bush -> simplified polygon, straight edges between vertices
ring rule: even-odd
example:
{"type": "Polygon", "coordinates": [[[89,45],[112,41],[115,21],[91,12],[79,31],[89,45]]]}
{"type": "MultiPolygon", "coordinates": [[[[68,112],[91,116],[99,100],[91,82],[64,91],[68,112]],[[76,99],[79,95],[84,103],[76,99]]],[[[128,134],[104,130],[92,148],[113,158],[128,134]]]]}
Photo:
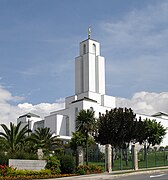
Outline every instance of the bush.
{"type": "Polygon", "coordinates": [[[103,170],[101,166],[93,165],[81,165],[77,167],[76,172],[78,174],[82,175],[86,174],[101,173],[103,172],[103,170]]]}
{"type": "Polygon", "coordinates": [[[75,162],[73,156],[69,154],[64,154],[66,155],[63,155],[60,157],[60,161],[61,167],[60,167],[62,175],[63,174],[73,174],[75,169],[75,162]]]}
{"type": "Polygon", "coordinates": [[[16,169],[13,168],[5,165],[0,165],[0,176],[4,176],[2,177],[7,176],[13,173],[16,169]]]}
{"type": "Polygon", "coordinates": [[[8,165],[8,161],[9,157],[8,159],[7,154],[6,156],[4,152],[1,152],[0,155],[0,164],[3,164],[8,165]]]}
{"type": "Polygon", "coordinates": [[[37,160],[38,158],[37,154],[28,153],[20,151],[21,152],[15,152],[17,153],[10,157],[13,159],[26,159],[33,160],[37,160]]]}
{"type": "Polygon", "coordinates": [[[60,161],[54,156],[50,156],[46,158],[47,162],[46,167],[44,168],[51,170],[52,174],[59,174],[60,172],[60,161]]]}

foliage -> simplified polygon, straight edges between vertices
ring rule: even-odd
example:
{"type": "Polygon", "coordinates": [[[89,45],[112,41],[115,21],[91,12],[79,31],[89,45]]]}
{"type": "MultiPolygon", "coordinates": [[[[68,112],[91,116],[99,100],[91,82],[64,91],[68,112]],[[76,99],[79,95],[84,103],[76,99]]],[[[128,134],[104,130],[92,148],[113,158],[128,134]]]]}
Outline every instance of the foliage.
{"type": "Polygon", "coordinates": [[[0,176],[5,176],[9,175],[10,171],[11,173],[12,168],[8,166],[4,165],[0,165],[0,176]]]}
{"type": "Polygon", "coordinates": [[[60,177],[66,177],[74,175],[72,174],[70,175],[66,174],[60,175],[62,174],[55,174],[51,171],[53,170],[48,169],[42,170],[18,170],[11,167],[0,165],[0,180],[2,179],[9,180],[18,180],[23,179],[21,180],[28,179],[44,179],[60,177]]]}
{"type": "Polygon", "coordinates": [[[8,155],[9,158],[14,159],[22,159],[37,160],[38,158],[37,153],[35,153],[35,154],[22,151],[19,151],[14,154],[16,155],[10,155],[12,156],[8,155]]]}
{"type": "Polygon", "coordinates": [[[98,143],[105,145],[106,144],[110,144],[114,147],[116,148],[117,147],[125,149],[128,147],[130,142],[134,142],[132,143],[138,142],[141,144],[147,141],[149,146],[148,147],[151,145],[153,146],[157,144],[160,144],[163,138],[166,133],[166,129],[162,126],[160,122],[158,123],[154,120],[146,119],[142,121],[141,118],[139,120],[135,119],[135,115],[132,110],[132,109],[115,108],[110,111],[106,111],[106,114],[104,114],[100,115],[98,122],[98,130],[95,139],[98,143]]]}
{"type": "Polygon", "coordinates": [[[63,174],[70,174],[74,173],[75,168],[75,164],[74,157],[73,156],[69,154],[64,154],[66,155],[63,155],[60,157],[60,161],[61,167],[60,167],[62,175],[63,174]]]}
{"type": "Polygon", "coordinates": [[[93,165],[88,165],[90,166],[86,165],[81,165],[77,167],[76,172],[76,173],[81,175],[88,174],[102,173],[103,171],[102,167],[101,166],[93,165]]]}
{"type": "MultiPolygon", "coordinates": [[[[83,146],[81,147],[86,148],[86,138],[81,132],[77,131],[76,132],[72,132],[72,137],[70,142],[70,146],[72,150],[76,151],[79,146],[83,146]]],[[[92,145],[94,142],[94,140],[92,136],[89,136],[88,139],[88,147],[92,145]]]]}
{"type": "Polygon", "coordinates": [[[135,130],[136,122],[137,122],[135,118],[136,115],[133,113],[132,109],[122,108],[115,108],[110,111],[106,111],[106,114],[100,114],[98,122],[98,129],[97,133],[95,137],[95,140],[99,143],[103,145],[107,144],[111,144],[114,147],[125,148],[129,146],[130,141],[134,141],[136,137],[135,134],[137,133],[135,130]]]}
{"type": "Polygon", "coordinates": [[[27,127],[29,126],[27,125],[25,126],[21,129],[20,130],[21,122],[16,125],[16,126],[12,123],[10,123],[10,130],[5,124],[1,124],[2,128],[3,128],[4,132],[0,132],[0,137],[1,135],[0,141],[4,146],[4,150],[8,152],[9,153],[14,154],[22,148],[24,143],[27,139],[26,140],[26,135],[29,131],[27,127]]]}
{"type": "Polygon", "coordinates": [[[46,152],[50,150],[52,150],[53,146],[57,145],[58,143],[58,141],[57,136],[53,136],[53,135],[50,130],[50,128],[46,127],[44,128],[37,128],[34,133],[32,133],[29,139],[31,141],[35,143],[35,147],[34,147],[36,150],[37,152],[37,149],[43,149],[44,152],[46,152]]]}
{"type": "Polygon", "coordinates": [[[163,138],[166,133],[166,128],[163,127],[159,121],[159,123],[154,120],[155,119],[151,120],[146,118],[143,122],[141,129],[141,134],[138,139],[138,143],[139,141],[140,143],[141,144],[146,141],[148,142],[148,148],[150,145],[155,146],[153,145],[158,145],[162,142],[163,138]]]}
{"type": "Polygon", "coordinates": [[[54,150],[54,154],[58,157],[62,156],[65,152],[63,148],[55,148],[54,150]]]}
{"type": "Polygon", "coordinates": [[[0,152],[0,164],[8,165],[8,159],[9,159],[5,153],[4,152],[0,152]]]}
{"type": "Polygon", "coordinates": [[[80,132],[78,131],[74,132],[72,132],[72,137],[70,142],[70,146],[72,150],[76,151],[77,150],[78,146],[82,146],[83,147],[86,142],[85,136],[80,132]]]}
{"type": "Polygon", "coordinates": [[[59,174],[60,172],[60,161],[54,156],[50,156],[46,158],[47,162],[46,167],[44,168],[51,170],[52,174],[59,174]]]}
{"type": "Polygon", "coordinates": [[[81,110],[77,116],[76,121],[76,130],[78,131],[85,136],[86,140],[86,163],[88,166],[88,144],[89,134],[92,134],[96,129],[96,120],[94,116],[94,111],[92,110],[86,109],[88,110],[81,110]]]}

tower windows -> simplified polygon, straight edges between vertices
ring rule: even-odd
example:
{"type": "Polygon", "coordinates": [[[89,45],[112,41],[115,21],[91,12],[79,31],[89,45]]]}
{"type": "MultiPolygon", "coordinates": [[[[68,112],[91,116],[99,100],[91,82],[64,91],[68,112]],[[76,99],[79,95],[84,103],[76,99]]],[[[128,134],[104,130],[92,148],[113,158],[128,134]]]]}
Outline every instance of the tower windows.
{"type": "Polygon", "coordinates": [[[86,54],[86,44],[84,44],[83,47],[83,54],[86,54]]]}
{"type": "Polygon", "coordinates": [[[93,107],[90,107],[90,110],[93,111],[94,111],[93,107]]]}
{"type": "Polygon", "coordinates": [[[94,43],[92,47],[93,49],[93,53],[96,54],[96,45],[94,43]]]}

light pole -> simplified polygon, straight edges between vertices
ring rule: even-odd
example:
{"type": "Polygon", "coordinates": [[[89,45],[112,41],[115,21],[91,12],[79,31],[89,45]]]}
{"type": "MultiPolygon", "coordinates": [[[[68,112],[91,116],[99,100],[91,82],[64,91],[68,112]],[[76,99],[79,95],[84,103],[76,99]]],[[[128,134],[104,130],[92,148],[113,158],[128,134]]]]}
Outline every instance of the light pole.
{"type": "Polygon", "coordinates": [[[32,116],[28,115],[27,114],[28,122],[28,136],[29,138],[29,133],[31,129],[30,125],[29,127],[31,121],[30,120],[29,118],[32,116]]]}

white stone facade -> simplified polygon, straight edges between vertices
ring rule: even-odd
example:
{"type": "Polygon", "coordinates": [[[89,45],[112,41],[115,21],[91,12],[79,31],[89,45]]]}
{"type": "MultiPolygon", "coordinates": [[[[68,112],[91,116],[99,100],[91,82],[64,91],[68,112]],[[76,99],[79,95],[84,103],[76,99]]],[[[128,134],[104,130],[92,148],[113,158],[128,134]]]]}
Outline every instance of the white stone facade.
{"type": "Polygon", "coordinates": [[[44,127],[44,123],[40,116],[37,115],[32,113],[27,113],[27,114],[20,116],[17,120],[17,125],[20,121],[21,123],[21,128],[22,128],[27,125],[28,125],[28,127],[32,132],[35,128],[36,129],[39,127],[44,127]],[[36,124],[37,122],[38,124],[38,125],[36,124]]]}
{"type": "Polygon", "coordinates": [[[65,109],[55,112],[51,112],[49,116],[45,117],[44,122],[44,126],[51,128],[52,132],[57,135],[64,136],[71,136],[75,129],[75,123],[76,117],[79,111],[83,109],[88,109],[92,108],[95,112],[95,116],[98,117],[99,113],[105,113],[105,111],[110,109],[116,107],[115,97],[105,95],[105,58],[100,55],[100,46],[99,42],[91,39],[84,40],[80,44],[80,51],[79,56],[75,58],[75,95],[65,98],[65,109]]]}

